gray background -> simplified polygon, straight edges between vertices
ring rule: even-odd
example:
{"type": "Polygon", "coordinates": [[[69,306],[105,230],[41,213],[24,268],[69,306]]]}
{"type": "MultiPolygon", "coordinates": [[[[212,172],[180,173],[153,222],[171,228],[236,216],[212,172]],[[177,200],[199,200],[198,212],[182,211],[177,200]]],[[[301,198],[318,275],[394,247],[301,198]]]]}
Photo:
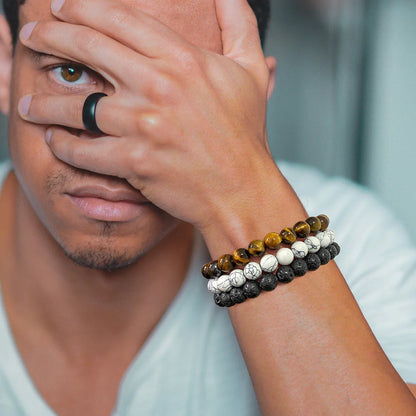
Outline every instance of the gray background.
{"type": "MultiPolygon", "coordinates": [[[[416,48],[413,43],[416,38],[416,2],[412,0],[272,0],[273,13],[266,53],[277,57],[279,65],[276,90],[270,104],[268,117],[269,137],[274,157],[317,166],[329,175],[342,175],[369,186],[405,221],[412,233],[416,235],[414,208],[416,204],[415,180],[416,176],[416,136],[414,124],[416,117],[416,48]]],[[[0,117],[0,158],[6,158],[6,118],[0,117]]]]}

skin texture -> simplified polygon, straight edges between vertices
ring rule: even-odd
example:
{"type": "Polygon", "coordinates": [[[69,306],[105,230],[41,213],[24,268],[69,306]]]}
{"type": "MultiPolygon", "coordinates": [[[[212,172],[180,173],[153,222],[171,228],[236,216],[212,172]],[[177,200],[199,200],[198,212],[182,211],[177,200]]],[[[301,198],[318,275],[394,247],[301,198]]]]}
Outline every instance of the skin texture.
{"type": "MultiPolygon", "coordinates": [[[[274,163],[268,150],[265,126],[266,101],[271,92],[274,61],[263,57],[252,12],[244,0],[222,0],[201,2],[187,1],[170,11],[165,2],[116,2],[111,0],[67,1],[53,19],[47,2],[29,0],[21,9],[21,23],[39,22],[23,27],[14,62],[10,120],[10,148],[16,174],[9,175],[0,202],[2,234],[0,243],[2,288],[11,327],[26,366],[42,396],[60,415],[110,415],[122,374],[177,292],[187,268],[193,227],[200,231],[214,258],[269,232],[307,217],[301,203],[274,163]],[[137,214],[127,221],[105,221],[87,216],[67,198],[80,183],[128,193],[138,198],[137,214]],[[109,96],[98,102],[97,121],[105,137],[92,137],[81,132],[81,108],[87,94],[104,90],[109,96]],[[51,65],[61,64],[76,61],[92,69],[86,83],[71,87],[59,85],[51,65]],[[77,262],[90,258],[94,271],[78,265],[64,255],[62,248],[77,262]],[[256,214],[259,200],[263,201],[261,219],[256,214]],[[54,56],[41,59],[33,51],[54,56]],[[273,193],[269,191],[269,183],[275,184],[273,193]],[[239,191],[244,177],[244,193],[239,191]]],[[[409,415],[415,412],[414,399],[377,344],[335,264],[329,264],[312,279],[299,279],[277,291],[230,309],[230,315],[264,415],[323,414],[386,414],[409,415]]]]}

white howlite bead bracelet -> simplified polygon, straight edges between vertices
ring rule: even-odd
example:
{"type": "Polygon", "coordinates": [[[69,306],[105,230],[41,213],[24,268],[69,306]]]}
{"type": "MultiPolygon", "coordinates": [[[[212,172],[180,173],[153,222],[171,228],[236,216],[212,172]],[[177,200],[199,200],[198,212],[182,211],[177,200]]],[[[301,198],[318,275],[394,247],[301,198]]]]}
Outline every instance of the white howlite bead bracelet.
{"type": "Polygon", "coordinates": [[[255,262],[250,262],[244,267],[244,271],[243,272],[245,277],[249,280],[255,280],[262,276],[262,270],[259,264],[255,262]]]}
{"type": "Polygon", "coordinates": [[[285,266],[289,265],[293,262],[294,258],[294,255],[291,249],[287,248],[282,248],[277,251],[276,256],[277,260],[280,265],[285,266]]]}
{"type": "Polygon", "coordinates": [[[304,243],[307,245],[309,253],[316,253],[319,251],[320,247],[320,240],[317,238],[313,236],[310,236],[304,240],[304,243]]]}
{"type": "Polygon", "coordinates": [[[229,276],[230,283],[235,287],[240,287],[244,285],[246,281],[246,277],[244,275],[243,271],[239,269],[236,269],[232,271],[229,276]]]}
{"type": "Polygon", "coordinates": [[[296,242],[292,244],[291,249],[293,253],[295,258],[297,258],[301,259],[305,258],[308,253],[308,247],[304,242],[300,241],[296,241],[296,242]]]}
{"type": "Polygon", "coordinates": [[[321,249],[322,248],[326,248],[331,244],[330,237],[325,231],[323,232],[319,232],[316,234],[316,238],[319,240],[321,249]]]}
{"type": "Polygon", "coordinates": [[[275,255],[270,254],[266,254],[261,258],[260,262],[260,266],[264,272],[272,273],[276,271],[278,266],[278,261],[275,255]]]}

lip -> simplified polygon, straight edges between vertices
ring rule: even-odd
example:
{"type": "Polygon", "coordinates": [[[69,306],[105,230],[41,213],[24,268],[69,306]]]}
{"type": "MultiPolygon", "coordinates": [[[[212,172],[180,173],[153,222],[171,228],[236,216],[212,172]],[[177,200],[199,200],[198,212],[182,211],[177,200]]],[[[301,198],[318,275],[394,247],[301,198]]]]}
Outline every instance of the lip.
{"type": "Polygon", "coordinates": [[[150,202],[137,191],[120,188],[113,188],[105,186],[95,186],[90,185],[80,187],[65,193],[70,201],[80,212],[85,217],[101,221],[116,222],[125,222],[130,221],[139,216],[143,211],[145,205],[150,202]]]}

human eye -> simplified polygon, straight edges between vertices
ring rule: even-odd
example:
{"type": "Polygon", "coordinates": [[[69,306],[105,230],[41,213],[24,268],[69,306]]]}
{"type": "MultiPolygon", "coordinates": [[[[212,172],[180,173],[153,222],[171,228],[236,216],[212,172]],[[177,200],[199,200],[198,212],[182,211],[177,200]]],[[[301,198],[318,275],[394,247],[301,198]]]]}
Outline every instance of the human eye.
{"type": "Polygon", "coordinates": [[[50,68],[50,76],[54,82],[55,82],[66,87],[72,87],[70,86],[78,87],[88,85],[95,84],[95,78],[90,70],[84,67],[78,65],[72,64],[60,64],[50,68]]]}

